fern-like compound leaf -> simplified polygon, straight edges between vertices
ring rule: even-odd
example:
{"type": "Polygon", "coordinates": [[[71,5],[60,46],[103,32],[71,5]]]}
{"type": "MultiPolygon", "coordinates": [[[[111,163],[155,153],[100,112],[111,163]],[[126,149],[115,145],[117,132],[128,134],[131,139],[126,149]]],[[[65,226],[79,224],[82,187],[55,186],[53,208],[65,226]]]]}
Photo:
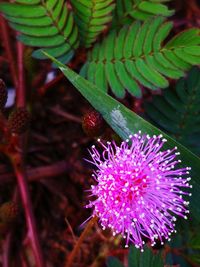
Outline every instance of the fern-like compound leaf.
{"type": "Polygon", "coordinates": [[[94,43],[101,32],[105,30],[108,24],[112,19],[112,12],[114,9],[115,5],[112,0],[72,0],[71,2],[74,10],[75,16],[75,20],[79,30],[81,42],[83,46],[88,47],[90,47],[92,43],[94,43]]]}
{"type": "Polygon", "coordinates": [[[186,78],[181,78],[177,83],[175,90],[173,88],[169,88],[165,90],[163,96],[154,96],[152,102],[146,103],[146,113],[149,118],[161,128],[187,147],[192,150],[200,156],[200,146],[199,142],[200,130],[200,69],[197,67],[193,67],[186,78]]]}
{"type": "Polygon", "coordinates": [[[133,22],[135,20],[139,20],[144,21],[148,19],[153,16],[159,16],[168,17],[174,14],[174,10],[169,10],[169,9],[166,4],[166,2],[172,1],[170,0],[120,0],[116,0],[116,6],[114,14],[113,22],[113,26],[120,25],[129,24],[133,22]]]}
{"type": "Polygon", "coordinates": [[[76,27],[72,13],[67,8],[66,4],[64,0],[49,0],[45,1],[39,0],[17,0],[13,3],[0,3],[0,12],[2,12],[7,20],[8,20],[11,27],[20,33],[18,39],[25,44],[29,46],[39,47],[42,48],[33,52],[33,56],[40,59],[44,59],[45,57],[41,51],[43,50],[52,55],[64,63],[70,58],[74,50],[79,46],[78,28],[76,27]]]}
{"type": "Polygon", "coordinates": [[[191,68],[192,65],[200,64],[200,29],[190,29],[179,34],[163,46],[163,42],[168,35],[173,25],[171,22],[165,22],[163,17],[157,17],[146,20],[143,24],[138,21],[125,26],[118,31],[114,30],[105,38],[101,44],[96,44],[91,52],[89,52],[87,61],[81,70],[81,74],[100,88],[106,92],[109,86],[113,93],[120,98],[124,97],[126,89],[136,97],[141,97],[141,85],[152,90],[160,88],[166,88],[169,84],[167,78],[177,79],[183,76],[185,71],[191,68]]]}

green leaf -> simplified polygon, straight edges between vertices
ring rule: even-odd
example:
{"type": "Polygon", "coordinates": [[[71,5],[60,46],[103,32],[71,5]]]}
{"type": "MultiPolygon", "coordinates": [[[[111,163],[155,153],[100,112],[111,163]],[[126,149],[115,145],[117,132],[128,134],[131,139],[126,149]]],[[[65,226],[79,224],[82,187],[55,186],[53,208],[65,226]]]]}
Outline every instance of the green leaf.
{"type": "Polygon", "coordinates": [[[23,18],[30,18],[34,17],[35,18],[45,16],[46,11],[44,7],[40,5],[36,6],[15,4],[16,3],[9,4],[11,3],[1,3],[0,6],[0,11],[4,13],[6,15],[18,17],[23,18]]]}
{"type": "Polygon", "coordinates": [[[140,87],[141,85],[153,90],[160,88],[167,88],[169,84],[167,78],[177,79],[183,76],[185,71],[190,69],[192,65],[200,64],[200,29],[190,29],[179,34],[163,46],[163,43],[173,25],[169,22],[165,22],[164,17],[157,17],[147,20],[142,24],[138,21],[129,26],[125,26],[118,31],[114,30],[107,36],[106,36],[102,42],[95,45],[92,51],[89,51],[87,60],[84,66],[83,66],[85,77],[98,86],[103,90],[108,90],[108,86],[102,87],[104,84],[109,85],[113,93],[120,98],[124,97],[126,88],[133,96],[141,97],[141,92],[140,87]],[[98,65],[101,65],[102,80],[104,81],[100,82],[97,76],[98,65]],[[96,80],[92,78],[97,77],[96,80]]]}
{"type": "Polygon", "coordinates": [[[187,245],[188,247],[193,249],[196,250],[200,250],[200,233],[198,232],[196,233],[195,233],[189,241],[187,245]]]}
{"type": "Polygon", "coordinates": [[[68,9],[66,4],[64,0],[49,0],[45,1],[37,0],[19,0],[14,3],[0,3],[0,10],[8,21],[11,27],[22,34],[17,37],[21,42],[29,46],[40,47],[42,48],[32,52],[34,57],[40,59],[44,59],[46,58],[42,52],[41,54],[41,49],[42,49],[49,53],[58,59],[62,60],[63,63],[66,63],[70,56],[75,50],[79,44],[78,29],[74,21],[72,13],[68,9]]]}
{"type": "Polygon", "coordinates": [[[190,255],[189,259],[190,257],[190,259],[198,264],[200,264],[200,255],[198,254],[194,255],[190,255]]]}
{"type": "Polygon", "coordinates": [[[176,89],[170,88],[165,90],[163,96],[154,96],[152,102],[146,103],[145,108],[147,116],[159,127],[170,135],[178,141],[183,144],[197,154],[200,155],[200,146],[199,142],[200,130],[200,69],[197,67],[193,67],[188,74],[187,78],[183,78],[178,81],[176,85],[176,89]]]}
{"type": "Polygon", "coordinates": [[[144,21],[154,16],[156,16],[160,15],[164,17],[168,17],[174,14],[174,10],[169,10],[167,6],[164,2],[166,2],[167,1],[157,0],[158,1],[150,0],[146,1],[142,0],[116,0],[116,7],[114,13],[113,24],[113,28],[117,26],[126,24],[130,24],[135,20],[139,20],[144,21]]]}
{"type": "Polygon", "coordinates": [[[144,12],[151,13],[155,15],[162,15],[167,17],[173,15],[174,13],[174,12],[168,9],[167,6],[166,6],[162,4],[156,3],[149,1],[145,1],[141,2],[138,6],[139,9],[144,12]]]}
{"type": "Polygon", "coordinates": [[[114,10],[115,6],[113,0],[96,0],[90,1],[92,0],[72,0],[71,3],[74,10],[75,18],[76,23],[79,29],[81,44],[86,47],[90,47],[96,40],[103,30],[105,30],[108,24],[111,22],[112,18],[112,11],[114,10]]]}
{"type": "Polygon", "coordinates": [[[135,248],[136,247],[131,246],[129,249],[128,258],[128,267],[139,267],[139,266],[140,252],[141,254],[140,250],[135,248]]]}
{"type": "Polygon", "coordinates": [[[196,28],[191,28],[193,29],[186,30],[181,33],[177,35],[165,45],[165,48],[169,49],[171,48],[182,47],[184,43],[187,46],[185,47],[190,46],[199,45],[200,41],[200,37],[199,32],[200,34],[200,29],[196,28]]]}
{"type": "MultiPolygon", "coordinates": [[[[145,248],[144,252],[142,252],[132,246],[129,248],[128,259],[128,267],[163,267],[164,265],[162,258],[160,254],[154,255],[149,248],[145,248]]],[[[113,257],[108,257],[107,262],[107,266],[110,267],[123,267],[123,266],[119,260],[117,258],[113,257]]]]}
{"type": "Polygon", "coordinates": [[[106,262],[107,267],[123,267],[122,263],[116,258],[111,256],[109,257],[108,258],[106,262]]]}
{"type": "Polygon", "coordinates": [[[200,169],[200,159],[185,147],[163,132],[127,108],[119,102],[108,95],[93,84],[82,77],[66,66],[57,61],[56,59],[51,56],[46,54],[61,70],[64,74],[84,97],[85,97],[96,110],[100,112],[106,121],[121,138],[125,139],[129,137],[129,135],[139,131],[140,130],[144,133],[151,135],[157,135],[162,134],[168,141],[165,146],[165,148],[173,148],[176,146],[181,154],[181,158],[183,166],[189,166],[192,168],[191,173],[193,187],[192,191],[192,195],[190,205],[190,209],[192,214],[195,218],[200,219],[200,193],[200,181],[199,177],[200,169]]]}
{"type": "Polygon", "coordinates": [[[156,255],[153,255],[151,250],[149,249],[145,249],[144,253],[140,255],[140,262],[139,267],[163,267],[164,263],[161,257],[161,254],[160,253],[156,255]]]}

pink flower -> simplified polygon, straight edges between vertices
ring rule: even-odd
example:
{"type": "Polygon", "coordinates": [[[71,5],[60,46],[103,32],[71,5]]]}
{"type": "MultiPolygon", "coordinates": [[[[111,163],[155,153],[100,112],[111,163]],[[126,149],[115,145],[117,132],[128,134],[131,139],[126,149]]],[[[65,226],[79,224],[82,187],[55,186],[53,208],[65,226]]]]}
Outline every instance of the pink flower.
{"type": "Polygon", "coordinates": [[[162,135],[151,137],[147,135],[143,135],[139,132],[117,146],[115,142],[107,142],[106,146],[99,140],[104,149],[101,156],[93,145],[90,152],[93,161],[89,161],[97,167],[97,171],[93,175],[96,182],[91,188],[91,195],[94,200],[91,200],[86,207],[93,208],[93,216],[98,216],[101,225],[103,229],[108,228],[112,229],[113,235],[120,234],[126,239],[126,247],[130,241],[143,251],[144,242],[144,238],[149,239],[153,247],[158,239],[162,244],[166,239],[170,240],[171,233],[176,232],[175,227],[176,215],[187,219],[188,207],[189,202],[184,199],[192,194],[183,190],[192,187],[188,182],[192,179],[188,176],[190,167],[182,168],[179,166],[181,161],[175,158],[181,153],[176,152],[177,148],[161,151],[162,146],[167,140],[163,139],[162,135]]]}

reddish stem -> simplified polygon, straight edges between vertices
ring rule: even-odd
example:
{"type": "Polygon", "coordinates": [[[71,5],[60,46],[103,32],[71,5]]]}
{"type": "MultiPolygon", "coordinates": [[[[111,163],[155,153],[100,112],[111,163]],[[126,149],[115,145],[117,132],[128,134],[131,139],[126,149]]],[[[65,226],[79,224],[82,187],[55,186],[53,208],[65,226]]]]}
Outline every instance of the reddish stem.
{"type": "Polygon", "coordinates": [[[11,157],[13,167],[15,172],[18,183],[20,193],[25,213],[28,229],[28,233],[32,247],[34,255],[35,255],[36,265],[38,267],[44,267],[45,265],[40,244],[36,227],[36,224],[33,212],[32,203],[31,203],[29,191],[27,181],[27,177],[24,168],[21,164],[22,164],[22,157],[18,155],[12,158],[11,157]]]}
{"type": "MultiPolygon", "coordinates": [[[[14,238],[15,224],[7,235],[4,243],[3,250],[3,267],[11,267],[11,256],[12,242],[13,236],[14,238]]],[[[19,202],[18,201],[19,196],[18,191],[16,186],[15,188],[12,199],[13,202],[15,203],[19,202]]]]}
{"type": "MultiPolygon", "coordinates": [[[[26,220],[28,229],[28,233],[35,258],[36,264],[37,267],[44,267],[45,265],[40,244],[34,215],[28,187],[28,179],[26,171],[24,164],[24,160],[22,154],[15,152],[9,154],[17,179],[20,193],[25,213],[26,220]]],[[[16,92],[16,107],[26,107],[25,89],[24,66],[23,67],[24,51],[24,45],[18,42],[17,44],[18,60],[17,64],[19,73],[19,80],[16,92]]],[[[22,140],[21,140],[20,136],[17,141],[18,147],[20,151],[24,149],[22,140]]]]}
{"type": "Polygon", "coordinates": [[[21,267],[28,267],[25,256],[23,252],[22,251],[20,255],[21,267]]]}
{"type": "Polygon", "coordinates": [[[88,222],[86,227],[79,238],[73,249],[70,254],[66,259],[64,266],[65,267],[71,267],[76,256],[77,256],[78,252],[78,251],[80,248],[85,238],[86,238],[94,224],[97,222],[98,218],[95,216],[96,217],[92,217],[89,222],[88,222]]]}
{"type": "MultiPolygon", "coordinates": [[[[46,179],[59,176],[67,173],[71,167],[66,161],[60,161],[48,166],[36,167],[37,168],[28,169],[27,171],[28,181],[38,181],[42,179],[46,179]]],[[[0,185],[4,183],[8,183],[14,181],[15,176],[14,175],[13,173],[8,173],[4,174],[1,174],[0,179],[0,185]]]]}
{"type": "Polygon", "coordinates": [[[51,88],[55,86],[56,86],[56,84],[60,82],[64,77],[64,76],[62,73],[57,76],[51,81],[47,83],[43,86],[38,89],[38,93],[41,95],[43,95],[51,88]]]}
{"type": "Polygon", "coordinates": [[[25,95],[25,86],[24,69],[23,63],[24,51],[24,45],[22,43],[18,42],[17,43],[18,61],[18,63],[17,61],[19,75],[18,80],[18,85],[16,94],[17,100],[16,98],[16,103],[17,107],[25,107],[26,98],[25,95]]]}
{"type": "Polygon", "coordinates": [[[11,266],[10,261],[11,244],[11,241],[13,236],[13,232],[11,229],[11,232],[7,234],[4,244],[3,251],[3,259],[2,257],[3,263],[3,267],[9,267],[11,266]]]}
{"type": "Polygon", "coordinates": [[[10,38],[9,33],[8,27],[6,22],[4,18],[0,15],[0,22],[1,28],[0,26],[1,32],[1,34],[4,46],[7,56],[9,62],[9,66],[11,74],[15,88],[17,88],[18,84],[18,82],[16,68],[15,60],[12,52],[13,50],[11,46],[10,38]]]}

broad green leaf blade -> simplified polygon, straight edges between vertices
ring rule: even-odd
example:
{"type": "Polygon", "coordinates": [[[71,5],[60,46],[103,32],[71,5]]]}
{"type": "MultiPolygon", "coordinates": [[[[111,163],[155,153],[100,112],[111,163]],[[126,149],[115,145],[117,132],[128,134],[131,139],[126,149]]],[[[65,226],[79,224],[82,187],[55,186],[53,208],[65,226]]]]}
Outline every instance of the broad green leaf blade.
{"type": "Polygon", "coordinates": [[[200,219],[200,177],[200,159],[196,155],[191,152],[185,147],[177,142],[172,138],[127,108],[119,102],[100,90],[93,84],[82,77],[66,66],[57,61],[56,59],[46,54],[60,69],[69,80],[77,89],[90,103],[97,111],[99,111],[107,122],[121,138],[126,139],[129,135],[139,131],[140,130],[144,133],[151,135],[157,135],[162,134],[168,141],[166,144],[166,148],[172,148],[176,146],[181,154],[181,158],[183,165],[192,167],[191,174],[193,187],[190,208],[192,215],[198,219],[200,219]]]}

